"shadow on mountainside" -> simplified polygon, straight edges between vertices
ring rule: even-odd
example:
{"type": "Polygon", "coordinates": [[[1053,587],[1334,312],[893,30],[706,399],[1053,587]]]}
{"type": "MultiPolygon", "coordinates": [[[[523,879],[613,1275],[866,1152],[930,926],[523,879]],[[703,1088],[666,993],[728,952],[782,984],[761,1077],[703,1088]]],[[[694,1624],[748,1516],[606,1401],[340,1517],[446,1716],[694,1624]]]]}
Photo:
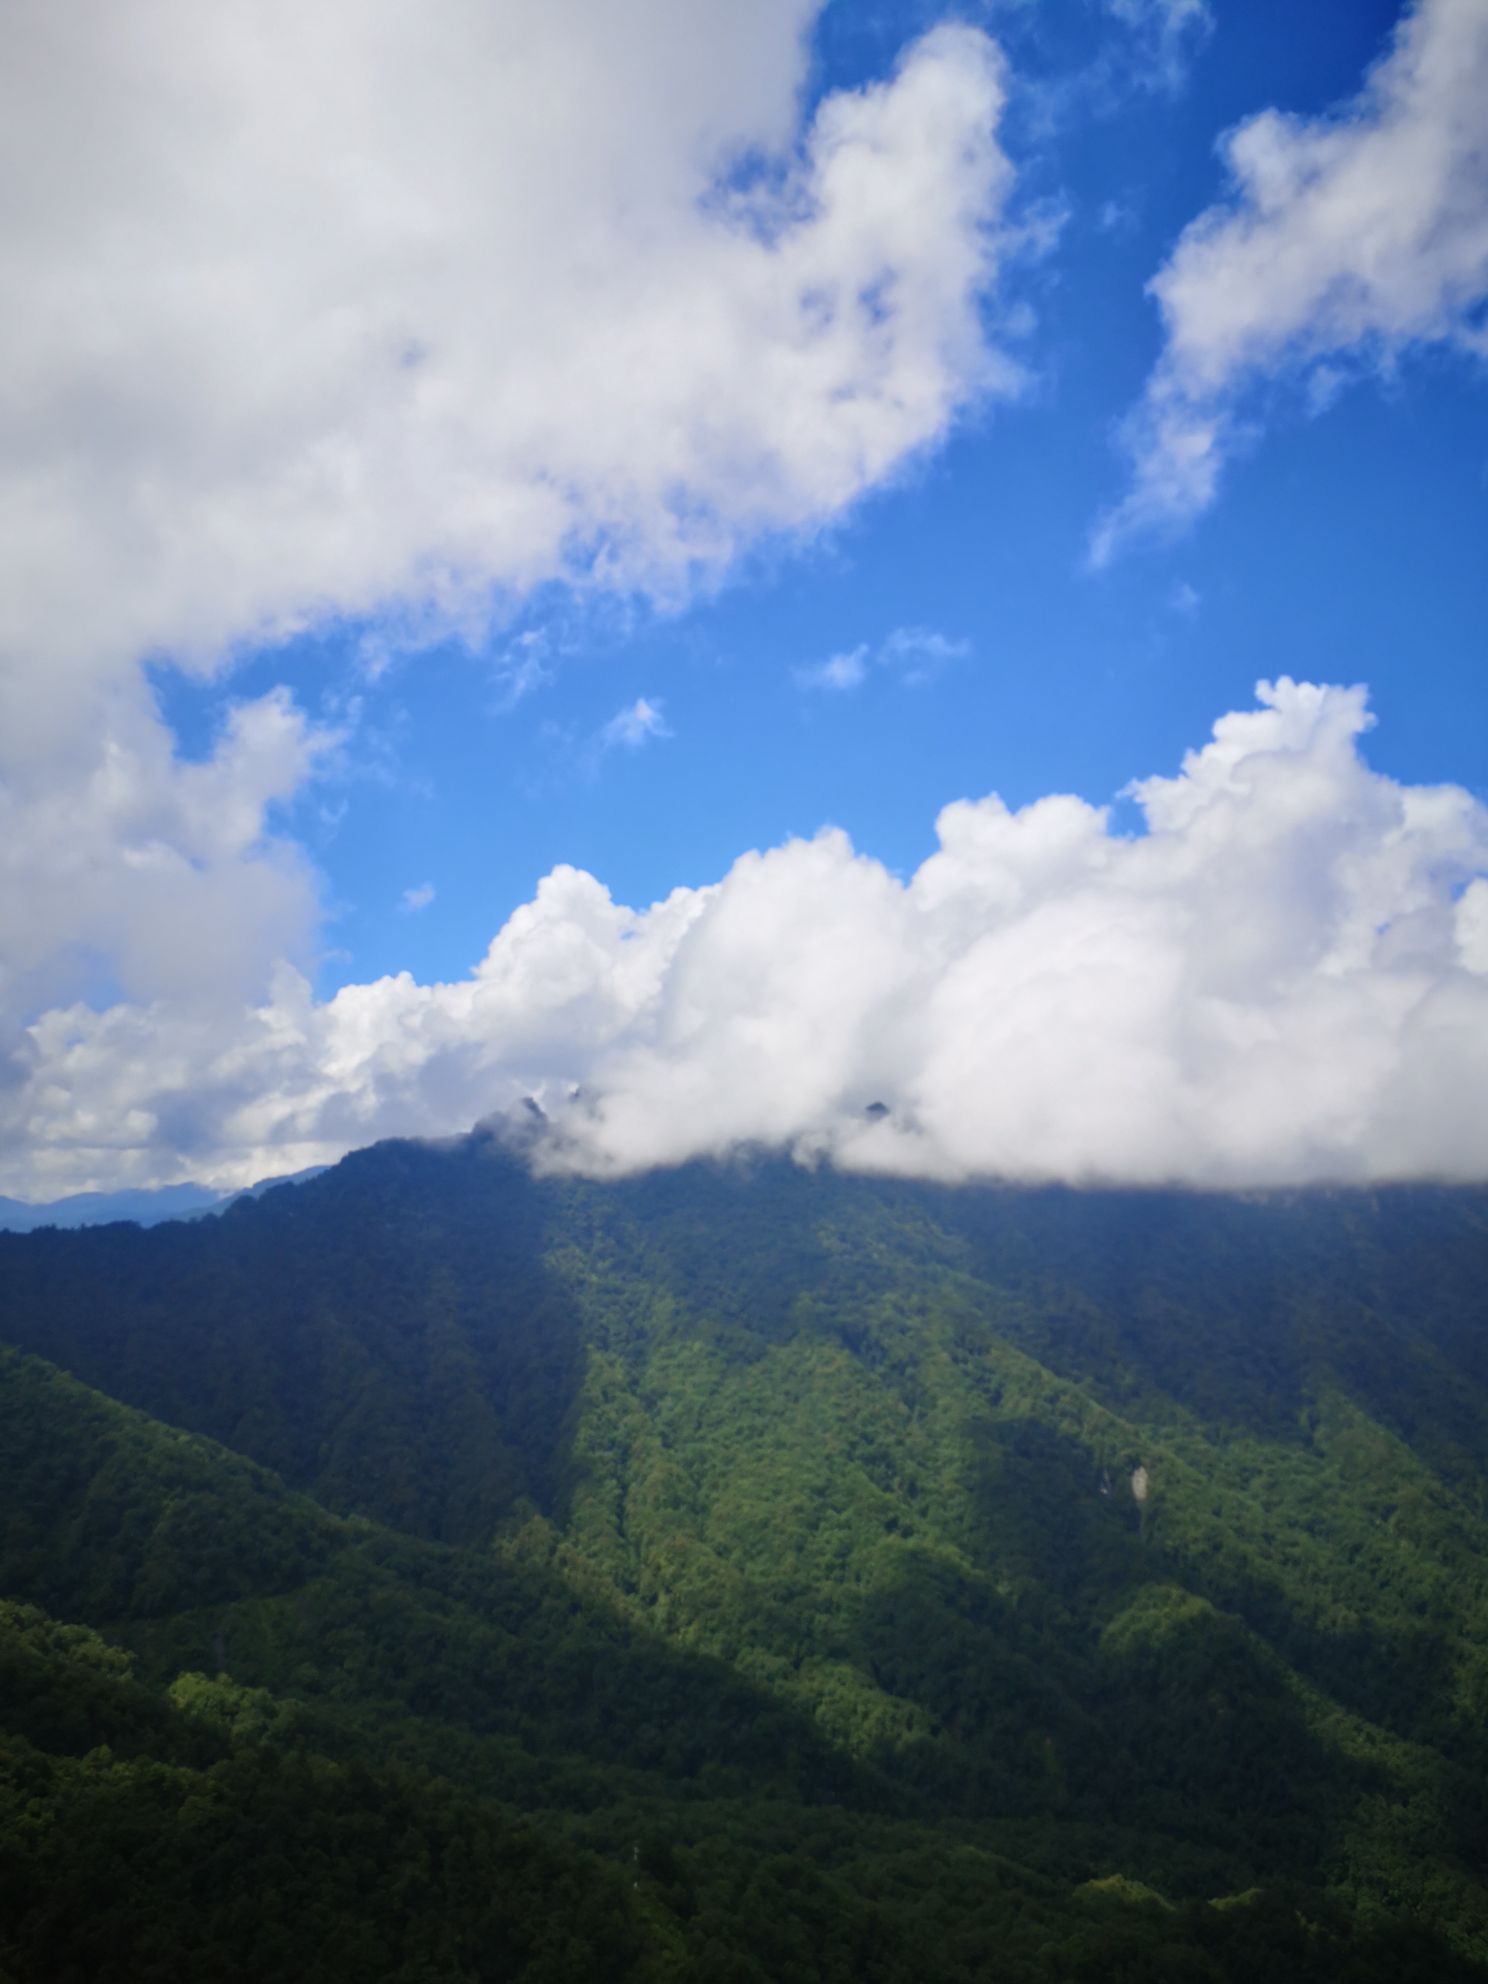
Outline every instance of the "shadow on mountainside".
{"type": "Polygon", "coordinates": [[[563,1472],[561,1450],[582,1371],[578,1322],[571,1296],[545,1265],[552,1194],[489,1138],[471,1138],[452,1150],[395,1142],[357,1153],[315,1181],[243,1201],[212,1222],[0,1237],[0,1310],[7,1339],[162,1420],[208,1436],[264,1464],[326,1505],[445,1542],[485,1543],[519,1500],[551,1512],[563,1472]]]}

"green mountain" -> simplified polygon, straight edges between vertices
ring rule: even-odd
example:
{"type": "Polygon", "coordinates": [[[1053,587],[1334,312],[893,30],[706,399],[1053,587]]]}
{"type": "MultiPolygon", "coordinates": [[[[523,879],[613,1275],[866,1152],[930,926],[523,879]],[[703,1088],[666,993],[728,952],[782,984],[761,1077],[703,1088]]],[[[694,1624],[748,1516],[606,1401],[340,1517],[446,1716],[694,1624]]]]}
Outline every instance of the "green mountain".
{"type": "Polygon", "coordinates": [[[446,1149],[388,1143],[201,1223],[0,1236],[0,1910],[0,1978],[797,1979],[1451,1979],[1488,1971],[1488,1193],[1422,1189],[1249,1198],[937,1187],[760,1163],[688,1167],[611,1185],[535,1175],[489,1134],[446,1149]]]}

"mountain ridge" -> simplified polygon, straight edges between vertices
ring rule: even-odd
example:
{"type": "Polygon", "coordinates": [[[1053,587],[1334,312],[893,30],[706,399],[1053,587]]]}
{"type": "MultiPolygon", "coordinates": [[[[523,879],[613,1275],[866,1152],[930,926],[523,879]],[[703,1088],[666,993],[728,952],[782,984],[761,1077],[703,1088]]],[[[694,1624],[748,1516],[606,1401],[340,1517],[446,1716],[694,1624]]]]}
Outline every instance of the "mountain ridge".
{"type": "Polygon", "coordinates": [[[300,1739],[380,1769],[431,1769],[611,1869],[649,1855],[634,1943],[647,1973],[762,1977],[980,1977],[996,1951],[1009,1977],[1105,1976],[1123,1948],[1133,1977],[1466,1975],[1488,1959],[1480,1842],[1488,1833],[1488,1366],[1482,1332],[1488,1192],[1453,1187],[1256,1198],[929,1186],[752,1161],[605,1182],[539,1175],[487,1133],[439,1149],[395,1140],[206,1222],[0,1236],[0,1401],[9,1399],[12,1527],[59,1495],[53,1526],[7,1557],[5,1593],[113,1638],[147,1688],[236,1701],[269,1748],[300,1739]],[[127,1511],[157,1603],[109,1599],[108,1566],[137,1545],[96,1530],[127,1511]],[[323,1555],[283,1554],[272,1510],[302,1509],[323,1555]],[[284,1561],[300,1568],[195,1602],[219,1570],[284,1561]],[[942,1971],[925,1969],[926,1935],[946,1940],[942,1971]],[[743,1904],[768,1867],[769,1904],[743,1904]]]}
{"type": "Polygon", "coordinates": [[[68,1229],[122,1222],[144,1226],[217,1214],[242,1198],[255,1198],[280,1185],[303,1183],[319,1175],[326,1167],[312,1166],[293,1174],[271,1175],[246,1188],[225,1191],[191,1182],[155,1188],[123,1188],[113,1191],[70,1194],[56,1200],[32,1202],[0,1195],[0,1231],[25,1232],[48,1226],[68,1229]]]}

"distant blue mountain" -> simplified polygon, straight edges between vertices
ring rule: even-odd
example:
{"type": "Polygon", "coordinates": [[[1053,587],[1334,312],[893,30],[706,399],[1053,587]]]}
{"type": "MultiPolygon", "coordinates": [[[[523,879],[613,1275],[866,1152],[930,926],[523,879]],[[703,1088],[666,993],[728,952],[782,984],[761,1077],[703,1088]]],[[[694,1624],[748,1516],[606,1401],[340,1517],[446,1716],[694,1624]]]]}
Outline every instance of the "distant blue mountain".
{"type": "Polygon", "coordinates": [[[70,1195],[53,1201],[32,1203],[0,1195],[0,1230],[28,1231],[43,1227],[75,1228],[129,1221],[146,1227],[173,1220],[195,1219],[219,1213],[239,1198],[259,1195],[277,1185],[302,1183],[317,1175],[326,1167],[312,1167],[295,1174],[268,1178],[240,1191],[222,1192],[192,1182],[153,1189],[126,1189],[110,1193],[92,1192],[70,1195]]]}

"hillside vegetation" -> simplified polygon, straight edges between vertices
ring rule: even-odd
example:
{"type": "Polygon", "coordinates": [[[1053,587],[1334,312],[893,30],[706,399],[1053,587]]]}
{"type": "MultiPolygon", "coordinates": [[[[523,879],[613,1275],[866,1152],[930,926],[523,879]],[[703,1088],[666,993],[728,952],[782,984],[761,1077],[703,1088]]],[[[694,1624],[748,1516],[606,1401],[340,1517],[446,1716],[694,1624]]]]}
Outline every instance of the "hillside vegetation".
{"type": "Polygon", "coordinates": [[[533,1176],[490,1135],[444,1150],[390,1143],[203,1223],[0,1237],[0,1976],[21,1979],[245,1978],[854,1980],[1449,1979],[1488,1971],[1488,1194],[1426,1190],[1241,1198],[932,1187],[760,1164],[686,1168],[613,1185],[533,1176]]]}

